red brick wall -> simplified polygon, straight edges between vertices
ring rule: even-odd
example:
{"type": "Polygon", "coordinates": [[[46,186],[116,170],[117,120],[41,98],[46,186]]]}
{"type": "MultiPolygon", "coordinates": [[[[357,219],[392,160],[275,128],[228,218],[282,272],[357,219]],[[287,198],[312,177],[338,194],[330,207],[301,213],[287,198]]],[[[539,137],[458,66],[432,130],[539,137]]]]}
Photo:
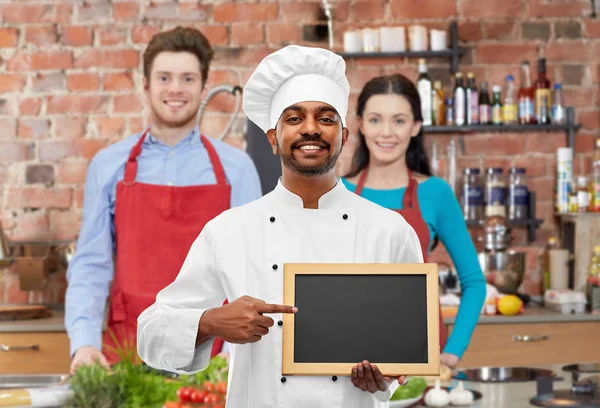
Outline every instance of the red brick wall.
{"type": "MultiPolygon", "coordinates": [[[[13,0],[0,5],[0,219],[8,235],[15,240],[73,239],[79,231],[86,165],[98,150],[149,124],[141,93],[141,53],[152,34],[176,24],[193,25],[203,30],[217,48],[217,59],[211,71],[208,85],[225,82],[243,85],[259,60],[271,51],[290,43],[328,46],[317,26],[325,22],[318,1],[221,2],[160,0],[155,2],[114,0],[72,1],[13,0]]],[[[518,77],[518,63],[525,58],[531,60],[534,76],[539,56],[547,56],[550,80],[564,82],[566,104],[575,106],[577,117],[584,127],[576,139],[576,174],[589,173],[592,146],[600,125],[600,19],[590,19],[590,0],[335,0],[334,19],[336,46],[339,50],[343,33],[348,28],[420,22],[429,27],[446,28],[450,20],[458,19],[460,41],[471,50],[461,59],[461,72],[473,71],[478,79],[500,84],[508,72],[518,77]]],[[[451,138],[459,141],[459,166],[525,165],[538,196],[537,212],[546,220],[537,237],[542,241],[555,231],[551,202],[556,148],[565,144],[564,133],[486,134],[473,136],[443,135],[428,137],[428,145],[435,139],[443,152],[451,138]]],[[[416,78],[416,61],[401,59],[348,60],[348,73],[353,89],[351,110],[362,85],[373,75],[399,71],[416,78]]],[[[202,125],[205,133],[215,136],[225,127],[234,104],[231,97],[220,95],[212,101],[202,125]]],[[[15,277],[8,271],[0,288],[0,302],[25,301],[25,294],[18,294],[15,277]]],[[[452,85],[447,60],[428,60],[432,77],[443,80],[447,92],[452,85]]],[[[242,114],[227,141],[243,148],[243,118],[242,114]]],[[[343,169],[351,152],[351,145],[339,165],[343,169]]],[[[525,244],[523,232],[517,232],[517,244],[525,244]]]]}

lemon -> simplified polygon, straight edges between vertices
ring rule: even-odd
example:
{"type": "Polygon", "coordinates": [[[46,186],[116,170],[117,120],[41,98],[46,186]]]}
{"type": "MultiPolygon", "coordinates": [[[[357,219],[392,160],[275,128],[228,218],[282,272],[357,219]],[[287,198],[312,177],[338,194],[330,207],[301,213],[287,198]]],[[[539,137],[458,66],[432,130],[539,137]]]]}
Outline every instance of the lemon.
{"type": "Polygon", "coordinates": [[[503,315],[511,316],[520,313],[523,305],[521,299],[514,295],[504,295],[498,300],[497,307],[498,311],[503,315]]]}

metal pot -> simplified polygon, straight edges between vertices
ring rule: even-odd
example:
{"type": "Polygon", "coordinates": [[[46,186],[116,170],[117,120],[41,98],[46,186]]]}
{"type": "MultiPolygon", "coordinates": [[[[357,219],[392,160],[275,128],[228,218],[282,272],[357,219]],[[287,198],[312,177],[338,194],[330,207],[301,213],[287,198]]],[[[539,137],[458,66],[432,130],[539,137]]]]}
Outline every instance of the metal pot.
{"type": "Polygon", "coordinates": [[[478,242],[483,242],[486,251],[503,251],[507,249],[512,240],[511,231],[506,218],[501,216],[491,216],[482,221],[483,235],[478,238],[478,242]]]}
{"type": "Polygon", "coordinates": [[[526,261],[526,255],[524,252],[510,251],[502,252],[495,251],[493,252],[484,252],[478,253],[479,262],[484,274],[486,281],[497,288],[501,293],[510,294],[515,294],[522,282],[524,276],[526,261]]]}

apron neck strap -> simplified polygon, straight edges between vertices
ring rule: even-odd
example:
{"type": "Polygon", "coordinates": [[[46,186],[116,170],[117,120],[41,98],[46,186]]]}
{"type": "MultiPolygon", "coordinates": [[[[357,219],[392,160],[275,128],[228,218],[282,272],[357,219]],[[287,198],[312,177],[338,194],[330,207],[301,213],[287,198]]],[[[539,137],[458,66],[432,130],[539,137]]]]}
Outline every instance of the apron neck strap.
{"type": "MultiPolygon", "coordinates": [[[[143,143],[150,130],[148,127],[142,134],[137,142],[130,152],[125,168],[124,179],[124,183],[130,185],[135,181],[138,167],[137,159],[141,152],[143,143]]],[[[222,185],[226,185],[227,183],[224,169],[221,161],[213,145],[204,135],[200,135],[200,139],[207,151],[215,176],[217,184],[222,185]]]]}
{"type": "Polygon", "coordinates": [[[221,161],[214,147],[210,141],[204,135],[200,135],[201,140],[207,151],[216,179],[217,184],[222,185],[226,185],[227,183],[224,169],[221,161]]]}
{"type": "Polygon", "coordinates": [[[355,195],[356,194],[360,196],[366,180],[368,173],[368,166],[362,170],[362,171],[359,177],[355,191],[355,195]]]}
{"type": "Polygon", "coordinates": [[[138,163],[137,162],[137,157],[141,154],[142,146],[146,136],[149,134],[149,128],[147,128],[142,134],[137,142],[131,150],[128,159],[126,163],[124,177],[124,183],[129,185],[134,182],[137,174],[138,163]]]}
{"type": "Polygon", "coordinates": [[[410,169],[407,169],[408,173],[409,182],[403,198],[403,208],[412,208],[414,204],[414,206],[418,208],[418,204],[417,189],[418,183],[416,179],[413,175],[410,169]]]}

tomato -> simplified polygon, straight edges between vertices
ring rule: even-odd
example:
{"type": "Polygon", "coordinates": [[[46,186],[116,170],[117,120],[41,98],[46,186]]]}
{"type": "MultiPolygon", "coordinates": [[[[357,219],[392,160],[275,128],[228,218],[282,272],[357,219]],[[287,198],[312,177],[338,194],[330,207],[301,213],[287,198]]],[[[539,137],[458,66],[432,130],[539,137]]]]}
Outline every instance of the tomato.
{"type": "Polygon", "coordinates": [[[215,389],[215,385],[213,382],[209,381],[205,381],[203,384],[203,389],[209,392],[213,391],[215,389]]]}
{"type": "Polygon", "coordinates": [[[218,381],[220,382],[216,383],[215,388],[216,392],[222,394],[226,394],[227,392],[227,382],[223,381],[218,381]]]}
{"type": "Polygon", "coordinates": [[[218,403],[220,404],[213,405],[212,408],[225,408],[225,404],[224,404],[218,403]]]}
{"type": "Polygon", "coordinates": [[[191,402],[196,403],[201,403],[205,402],[206,395],[208,394],[206,391],[202,390],[194,390],[191,395],[191,402]]]}
{"type": "Polygon", "coordinates": [[[179,401],[183,402],[187,402],[190,401],[191,394],[193,390],[191,387],[182,387],[177,391],[177,395],[179,399],[179,401]]]}
{"type": "Polygon", "coordinates": [[[219,402],[219,396],[215,394],[209,394],[205,397],[204,402],[204,403],[209,404],[213,404],[219,402]]]}
{"type": "Polygon", "coordinates": [[[180,402],[174,401],[169,401],[164,404],[163,408],[180,408],[181,404],[180,402]]]}

